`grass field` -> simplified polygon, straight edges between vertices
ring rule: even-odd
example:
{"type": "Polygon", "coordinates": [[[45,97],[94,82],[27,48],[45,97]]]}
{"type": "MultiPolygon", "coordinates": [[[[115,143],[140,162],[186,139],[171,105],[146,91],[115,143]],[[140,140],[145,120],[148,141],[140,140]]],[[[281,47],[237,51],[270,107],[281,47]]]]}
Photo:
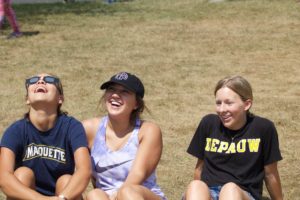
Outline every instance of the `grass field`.
{"type": "MultiPolygon", "coordinates": [[[[245,76],[254,88],[254,104],[251,110],[257,114],[271,119],[277,127],[283,159],[279,164],[279,168],[284,194],[286,200],[300,200],[300,147],[300,117],[299,112],[300,86],[300,4],[295,0],[230,0],[219,3],[197,0],[133,0],[107,5],[100,1],[93,3],[55,4],[27,4],[14,6],[18,18],[25,36],[15,40],[6,40],[5,36],[11,31],[7,24],[0,36],[0,92],[0,133],[26,112],[24,79],[31,75],[42,72],[54,73],[62,78],[66,99],[63,108],[80,120],[104,114],[97,108],[101,93],[98,86],[118,71],[128,71],[138,75],[144,82],[146,89],[145,101],[152,114],[145,113],[144,118],[157,122],[163,131],[164,147],[162,158],[157,171],[159,183],[169,200],[178,200],[193,175],[193,170],[196,160],[186,153],[187,147],[201,118],[206,114],[214,112],[214,101],[213,90],[216,82],[225,76],[236,74],[245,76]],[[36,30],[39,34],[30,36],[36,30]]],[[[265,190],[264,195],[267,199],[268,195],[265,190]]]]}

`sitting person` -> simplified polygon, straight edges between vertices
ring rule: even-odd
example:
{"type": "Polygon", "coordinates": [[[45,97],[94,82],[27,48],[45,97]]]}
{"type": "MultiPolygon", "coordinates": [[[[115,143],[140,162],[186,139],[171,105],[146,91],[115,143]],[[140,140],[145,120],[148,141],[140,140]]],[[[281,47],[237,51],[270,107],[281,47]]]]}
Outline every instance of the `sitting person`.
{"type": "Polygon", "coordinates": [[[240,76],[225,77],[217,83],[215,90],[216,114],[209,114],[202,119],[195,133],[187,151],[198,159],[195,168],[194,175],[194,179],[189,185],[185,194],[185,200],[262,200],[263,179],[264,180],[272,200],[282,200],[283,198],[279,174],[277,168],[277,161],[282,159],[279,147],[277,132],[275,126],[270,120],[255,115],[249,112],[253,102],[252,89],[247,80],[240,76]]]}
{"type": "Polygon", "coordinates": [[[71,200],[80,199],[89,182],[91,174],[91,164],[90,157],[87,146],[87,141],[85,132],[81,123],[72,117],[67,116],[65,112],[61,111],[61,107],[64,100],[63,89],[59,78],[46,74],[41,74],[27,79],[25,83],[27,95],[26,96],[26,102],[29,107],[29,111],[25,114],[24,118],[12,124],[5,132],[1,141],[0,172],[0,185],[5,195],[10,199],[55,200],[71,200]]]}
{"type": "Polygon", "coordinates": [[[141,120],[140,115],[145,107],[143,99],[144,95],[144,86],[138,77],[129,73],[123,72],[113,76],[110,80],[101,85],[101,89],[105,90],[102,100],[108,114],[102,118],[94,118],[83,121],[87,136],[89,147],[91,151],[94,186],[95,188],[87,194],[87,200],[133,200],[137,199],[142,200],[166,200],[165,196],[156,182],[155,170],[159,162],[162,152],[163,147],[161,129],[154,123],[141,120]]]}

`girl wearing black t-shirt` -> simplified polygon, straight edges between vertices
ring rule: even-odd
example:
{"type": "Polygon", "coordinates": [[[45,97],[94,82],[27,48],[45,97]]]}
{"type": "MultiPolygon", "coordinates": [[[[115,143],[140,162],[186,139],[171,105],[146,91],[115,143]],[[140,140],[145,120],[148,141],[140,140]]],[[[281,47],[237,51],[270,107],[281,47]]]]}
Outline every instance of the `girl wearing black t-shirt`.
{"type": "Polygon", "coordinates": [[[195,133],[187,151],[192,155],[198,158],[195,168],[194,175],[194,180],[188,185],[184,199],[189,200],[262,200],[262,189],[264,180],[267,188],[272,200],[282,200],[283,198],[279,174],[277,168],[277,161],[282,159],[279,148],[278,138],[276,129],[274,125],[270,120],[251,114],[249,111],[252,105],[253,99],[251,87],[247,80],[240,76],[233,76],[224,78],[218,82],[215,88],[216,114],[209,114],[202,119],[195,133]]]}

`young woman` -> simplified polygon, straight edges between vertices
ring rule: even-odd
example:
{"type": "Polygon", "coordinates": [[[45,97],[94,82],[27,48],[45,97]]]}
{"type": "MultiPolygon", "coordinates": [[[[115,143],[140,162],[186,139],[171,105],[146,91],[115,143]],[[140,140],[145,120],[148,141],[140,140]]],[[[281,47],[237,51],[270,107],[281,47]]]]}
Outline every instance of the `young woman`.
{"type": "Polygon", "coordinates": [[[0,185],[2,190],[9,199],[51,199],[62,200],[81,199],[81,195],[88,184],[91,174],[91,163],[87,145],[87,141],[83,126],[80,122],[61,111],[61,106],[64,100],[63,89],[59,78],[46,74],[41,74],[27,79],[25,85],[27,93],[26,99],[29,109],[24,118],[12,124],[5,132],[1,141],[0,172],[0,185]]]}
{"type": "Polygon", "coordinates": [[[134,199],[155,200],[160,200],[165,199],[164,195],[156,182],[155,170],[160,160],[163,145],[161,132],[159,127],[154,123],[141,120],[140,115],[145,107],[143,99],[144,95],[144,86],[138,77],[126,72],[121,72],[111,77],[110,81],[105,82],[101,85],[101,89],[106,89],[102,99],[107,112],[107,116],[85,120],[83,123],[87,134],[89,147],[91,151],[93,175],[95,189],[88,193],[87,200],[130,200],[134,199]]]}
{"type": "Polygon", "coordinates": [[[188,153],[198,158],[194,174],[194,180],[188,186],[185,196],[185,200],[255,200],[262,199],[262,188],[264,179],[272,200],[281,200],[283,198],[280,180],[277,168],[277,161],[282,159],[279,148],[277,132],[273,123],[267,119],[251,114],[249,110],[251,109],[253,99],[251,87],[247,80],[240,76],[233,76],[224,78],[218,82],[215,88],[216,114],[209,114],[202,119],[197,129],[188,149],[188,153]]]}
{"type": "Polygon", "coordinates": [[[14,10],[12,8],[11,4],[11,0],[0,0],[0,31],[3,24],[5,16],[6,16],[10,24],[13,31],[8,37],[8,39],[16,38],[22,36],[22,33],[20,32],[18,24],[16,18],[14,10]]]}

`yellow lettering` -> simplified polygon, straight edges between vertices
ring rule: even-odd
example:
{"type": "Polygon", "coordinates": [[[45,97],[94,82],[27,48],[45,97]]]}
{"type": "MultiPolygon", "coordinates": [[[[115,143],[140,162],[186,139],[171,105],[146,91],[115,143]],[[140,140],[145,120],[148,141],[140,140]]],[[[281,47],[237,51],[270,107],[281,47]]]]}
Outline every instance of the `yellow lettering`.
{"type": "Polygon", "coordinates": [[[215,145],[217,145],[221,142],[217,139],[212,139],[211,152],[217,152],[217,146],[215,145]]]}
{"type": "Polygon", "coordinates": [[[229,154],[236,153],[236,147],[235,143],[231,142],[233,143],[230,143],[230,145],[227,151],[226,150],[226,154],[229,154]]]}
{"type": "Polygon", "coordinates": [[[205,151],[210,151],[211,143],[211,138],[206,138],[206,144],[205,151]]]}
{"type": "Polygon", "coordinates": [[[228,148],[228,142],[222,141],[221,142],[217,152],[221,153],[222,152],[227,150],[228,148]]]}
{"type": "Polygon", "coordinates": [[[258,152],[259,145],[260,143],[260,139],[248,139],[248,143],[250,152],[258,152]]]}
{"type": "Polygon", "coordinates": [[[246,150],[246,139],[243,139],[239,141],[237,145],[237,152],[240,153],[244,153],[246,150]]]}

